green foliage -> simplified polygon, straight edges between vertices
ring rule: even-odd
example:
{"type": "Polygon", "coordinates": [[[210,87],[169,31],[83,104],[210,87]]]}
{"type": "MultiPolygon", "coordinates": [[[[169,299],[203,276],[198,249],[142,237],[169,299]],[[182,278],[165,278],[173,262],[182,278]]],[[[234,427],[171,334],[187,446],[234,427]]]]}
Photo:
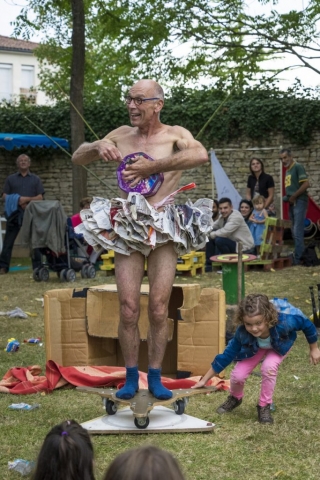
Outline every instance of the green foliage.
{"type": "MultiPolygon", "coordinates": [[[[169,2],[165,0],[84,0],[86,28],[85,95],[92,98],[99,92],[108,92],[109,88],[123,89],[138,78],[155,78],[176,85],[191,85],[204,81],[222,89],[235,84],[242,88],[260,80],[263,73],[265,82],[288,68],[300,66],[320,73],[318,63],[320,34],[318,30],[319,0],[310,0],[306,9],[289,10],[282,14],[275,9],[268,15],[248,15],[244,0],[173,0],[169,2]],[[265,59],[280,58],[286,54],[292,58],[291,67],[277,68],[263,65],[265,59]]],[[[46,32],[46,39],[36,53],[42,62],[41,81],[46,93],[54,98],[61,98],[60,86],[69,95],[71,55],[72,16],[69,0],[29,0],[27,6],[23,8],[15,23],[15,34],[28,38],[33,31],[46,32]],[[31,21],[30,14],[33,10],[35,16],[31,21]],[[47,68],[46,62],[50,63],[54,68],[47,68]]],[[[261,0],[263,4],[276,2],[269,0],[261,0]]]]}
{"type": "MultiPolygon", "coordinates": [[[[282,92],[276,89],[253,89],[234,93],[213,118],[199,139],[209,148],[216,142],[229,142],[244,135],[252,139],[264,139],[272,132],[282,132],[289,141],[302,145],[310,143],[313,133],[320,130],[320,101],[313,96],[317,93],[311,90],[303,90],[297,85],[288,92],[282,92]]],[[[196,136],[211,116],[226,98],[227,92],[206,88],[199,90],[178,87],[172,90],[161,115],[162,122],[172,125],[182,125],[196,136]]],[[[22,104],[17,106],[6,106],[0,109],[0,128],[2,132],[31,133],[38,133],[26,118],[27,117],[49,135],[70,139],[69,103],[60,101],[55,107],[22,104]]],[[[84,118],[98,137],[102,138],[110,131],[124,124],[129,124],[127,112],[119,94],[110,93],[98,96],[96,102],[85,101],[84,118]]],[[[92,142],[97,138],[86,126],[86,141],[92,142]]]]}

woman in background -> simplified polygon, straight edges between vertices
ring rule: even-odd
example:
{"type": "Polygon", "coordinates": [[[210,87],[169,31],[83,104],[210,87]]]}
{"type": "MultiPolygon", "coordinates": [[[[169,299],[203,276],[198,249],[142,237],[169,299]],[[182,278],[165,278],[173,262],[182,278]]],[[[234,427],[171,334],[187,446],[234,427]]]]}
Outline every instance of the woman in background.
{"type": "Polygon", "coordinates": [[[264,172],[264,166],[263,161],[255,157],[250,160],[249,168],[251,173],[248,177],[246,197],[248,200],[252,200],[255,196],[262,195],[266,199],[265,204],[265,208],[268,212],[268,216],[272,216],[275,217],[276,215],[274,203],[274,181],[272,176],[264,172]]]}

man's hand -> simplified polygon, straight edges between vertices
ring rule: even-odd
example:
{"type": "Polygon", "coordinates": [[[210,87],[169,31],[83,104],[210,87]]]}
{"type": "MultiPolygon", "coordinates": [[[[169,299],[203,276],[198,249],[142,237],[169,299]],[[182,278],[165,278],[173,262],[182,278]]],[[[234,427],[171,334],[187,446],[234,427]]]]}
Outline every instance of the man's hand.
{"type": "Polygon", "coordinates": [[[98,143],[97,141],[96,149],[98,153],[100,158],[105,161],[121,161],[122,157],[121,153],[116,146],[110,143],[103,141],[99,141],[98,143]]]}
{"type": "Polygon", "coordinates": [[[125,170],[122,171],[122,176],[124,181],[130,184],[131,188],[135,186],[143,179],[150,177],[155,172],[154,163],[155,163],[141,156],[138,156],[133,159],[126,166],[125,170]]]}

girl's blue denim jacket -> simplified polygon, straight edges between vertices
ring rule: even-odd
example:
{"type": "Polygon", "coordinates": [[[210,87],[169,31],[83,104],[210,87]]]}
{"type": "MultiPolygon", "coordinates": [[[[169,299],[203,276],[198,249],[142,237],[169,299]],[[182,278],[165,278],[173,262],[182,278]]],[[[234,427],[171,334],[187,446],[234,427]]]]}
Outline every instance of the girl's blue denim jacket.
{"type": "MultiPolygon", "coordinates": [[[[290,349],[294,343],[297,337],[297,331],[303,331],[307,341],[310,344],[317,342],[317,330],[313,323],[297,309],[294,309],[301,314],[288,314],[278,313],[278,323],[274,326],[270,328],[270,334],[271,344],[274,351],[281,355],[285,355],[290,349]]],[[[254,356],[257,352],[259,348],[257,339],[247,331],[242,324],[237,329],[233,338],[228,344],[224,352],[216,356],[211,364],[214,371],[218,374],[233,361],[239,361],[254,356]]]]}

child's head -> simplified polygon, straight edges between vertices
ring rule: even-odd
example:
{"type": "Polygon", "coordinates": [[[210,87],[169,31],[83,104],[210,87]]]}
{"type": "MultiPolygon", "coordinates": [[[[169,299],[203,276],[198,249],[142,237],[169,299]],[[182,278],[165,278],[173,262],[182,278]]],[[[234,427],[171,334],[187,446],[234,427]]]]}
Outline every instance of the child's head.
{"type": "Polygon", "coordinates": [[[253,198],[252,202],[255,209],[259,210],[263,210],[265,203],[265,198],[261,195],[257,195],[257,196],[253,198]]]}
{"type": "Polygon", "coordinates": [[[278,323],[278,316],[277,311],[274,306],[269,300],[267,296],[262,294],[249,294],[240,302],[237,308],[235,316],[235,323],[238,325],[246,325],[246,317],[252,317],[261,316],[266,324],[267,328],[270,328],[278,323]]]}
{"type": "Polygon", "coordinates": [[[164,479],[169,480],[185,480],[177,461],[169,452],[162,450],[154,446],[143,446],[134,449],[128,450],[117,456],[113,462],[110,465],[104,477],[104,480],[160,480],[164,479]]]}
{"type": "Polygon", "coordinates": [[[94,456],[92,443],[88,432],[75,421],[69,420],[55,426],[51,430],[46,436],[38,456],[36,468],[32,478],[34,480],[94,480],[93,465],[94,456]]]}

